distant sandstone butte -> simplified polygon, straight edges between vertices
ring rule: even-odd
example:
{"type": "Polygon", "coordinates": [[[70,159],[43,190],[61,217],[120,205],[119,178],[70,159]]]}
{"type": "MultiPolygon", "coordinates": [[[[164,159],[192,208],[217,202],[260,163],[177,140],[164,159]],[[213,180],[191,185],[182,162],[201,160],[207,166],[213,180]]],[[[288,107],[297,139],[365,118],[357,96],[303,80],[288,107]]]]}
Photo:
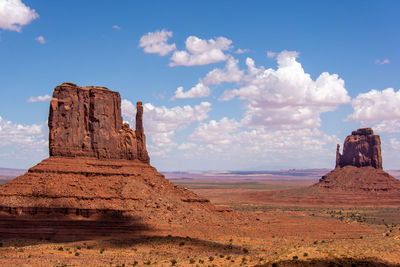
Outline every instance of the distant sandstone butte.
{"type": "Polygon", "coordinates": [[[64,83],[55,88],[50,105],[50,110],[48,123],[49,129],[49,148],[50,156],[62,156],[71,157],[80,156],[95,157],[101,159],[122,159],[133,160],[137,159],[148,164],[150,161],[146,148],[145,137],[142,125],[143,108],[141,102],[137,102],[136,131],[130,129],[129,124],[123,122],[121,114],[121,103],[120,94],[103,87],[90,86],[86,87],[79,87],[72,83],[64,83]]]}
{"type": "Polygon", "coordinates": [[[338,145],[337,149],[336,158],[336,167],[352,166],[359,167],[371,166],[377,169],[382,169],[381,143],[379,135],[374,135],[373,129],[369,128],[363,128],[353,131],[351,135],[347,136],[344,143],[342,156],[339,151],[340,146],[338,145]]]}
{"type": "Polygon", "coordinates": [[[340,146],[337,144],[336,157],[336,165],[334,170],[322,177],[318,183],[313,186],[329,189],[357,192],[389,192],[393,191],[400,192],[400,181],[396,179],[383,170],[382,165],[381,144],[379,135],[374,135],[372,128],[362,128],[355,131],[345,139],[343,149],[343,154],[340,154],[340,146]]]}
{"type": "Polygon", "coordinates": [[[372,128],[363,128],[353,132],[344,140],[343,156],[340,152],[340,145],[337,145],[336,154],[336,164],[335,169],[321,177],[317,183],[307,187],[284,190],[253,193],[251,197],[269,204],[315,206],[313,205],[334,206],[393,206],[398,207],[400,204],[400,181],[389,174],[382,169],[381,143],[379,135],[374,135],[372,128]]]}
{"type": "Polygon", "coordinates": [[[173,184],[149,164],[150,160],[146,148],[143,124],[143,107],[141,102],[137,102],[136,131],[131,130],[128,124],[123,123],[121,115],[121,101],[119,93],[103,87],[79,87],[71,83],[65,83],[56,87],[50,104],[49,125],[49,147],[50,157],[31,168],[24,174],[5,184],[0,187],[0,237],[5,238],[23,237],[38,238],[77,239],[101,235],[137,233],[145,229],[168,229],[172,227],[207,232],[209,225],[231,222],[236,213],[232,212],[228,214],[219,210],[207,200],[184,188],[173,184]]]}

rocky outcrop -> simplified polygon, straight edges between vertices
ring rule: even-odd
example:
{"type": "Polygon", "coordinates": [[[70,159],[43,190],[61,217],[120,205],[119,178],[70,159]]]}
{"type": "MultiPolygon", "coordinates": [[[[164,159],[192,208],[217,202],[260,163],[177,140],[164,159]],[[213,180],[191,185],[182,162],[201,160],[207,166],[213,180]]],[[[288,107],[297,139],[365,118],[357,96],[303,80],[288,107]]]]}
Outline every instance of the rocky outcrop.
{"type": "Polygon", "coordinates": [[[50,106],[50,110],[48,123],[49,127],[49,148],[50,156],[58,156],[75,157],[79,156],[94,157],[101,159],[116,159],[139,160],[146,163],[150,162],[146,147],[144,131],[142,124],[143,109],[141,101],[137,103],[136,131],[131,130],[128,123],[123,123],[121,112],[121,101],[119,93],[110,90],[104,87],[98,87],[94,86],[82,87],[77,86],[71,83],[65,83],[56,87],[54,91],[50,106]]]}
{"type": "Polygon", "coordinates": [[[364,167],[369,166],[373,167],[377,169],[382,169],[381,143],[379,135],[374,135],[372,128],[362,128],[355,131],[353,131],[351,135],[347,136],[344,143],[343,150],[343,154],[340,154],[339,150],[340,146],[338,145],[337,149],[336,158],[336,167],[352,166],[359,167],[364,167]]]}

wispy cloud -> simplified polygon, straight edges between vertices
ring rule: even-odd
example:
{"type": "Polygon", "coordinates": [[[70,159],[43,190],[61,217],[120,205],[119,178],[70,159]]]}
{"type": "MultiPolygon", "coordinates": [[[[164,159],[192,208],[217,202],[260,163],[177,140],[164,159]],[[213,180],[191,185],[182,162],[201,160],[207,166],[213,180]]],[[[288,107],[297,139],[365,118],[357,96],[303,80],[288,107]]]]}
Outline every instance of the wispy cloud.
{"type": "Polygon", "coordinates": [[[120,30],[120,26],[116,25],[113,25],[112,28],[116,30],[120,30]]]}
{"type": "Polygon", "coordinates": [[[46,94],[46,95],[34,97],[33,96],[28,99],[27,102],[33,103],[34,102],[42,102],[47,101],[51,99],[51,96],[46,94]]]}
{"type": "Polygon", "coordinates": [[[41,35],[37,37],[36,36],[35,40],[42,44],[45,44],[46,43],[46,39],[41,35]]]}
{"type": "Polygon", "coordinates": [[[267,51],[266,55],[267,55],[268,58],[273,58],[278,54],[276,53],[271,51],[267,51]]]}
{"type": "Polygon", "coordinates": [[[378,59],[375,60],[375,64],[380,65],[389,64],[390,62],[390,60],[386,58],[387,59],[382,60],[378,59]]]}
{"type": "Polygon", "coordinates": [[[238,54],[242,54],[248,52],[248,49],[239,49],[241,48],[238,49],[233,53],[238,54]]]}

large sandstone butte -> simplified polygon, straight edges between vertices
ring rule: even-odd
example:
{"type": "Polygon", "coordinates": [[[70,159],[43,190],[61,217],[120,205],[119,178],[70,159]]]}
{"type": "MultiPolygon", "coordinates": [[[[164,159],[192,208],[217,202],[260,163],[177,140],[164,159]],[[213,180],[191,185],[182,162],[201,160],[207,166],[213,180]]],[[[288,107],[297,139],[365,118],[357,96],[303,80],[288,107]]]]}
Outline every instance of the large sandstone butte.
{"type": "Polygon", "coordinates": [[[340,153],[340,145],[337,146],[336,155],[336,164],[335,169],[322,177],[319,182],[311,186],[298,189],[276,191],[272,191],[267,193],[256,193],[252,198],[269,203],[276,203],[290,205],[305,205],[356,206],[396,206],[400,205],[400,181],[395,178],[383,170],[382,165],[381,146],[380,137],[374,134],[372,128],[363,128],[353,132],[345,140],[343,148],[343,154],[340,153]]]}
{"type": "Polygon", "coordinates": [[[196,229],[211,223],[216,224],[227,216],[205,199],[184,188],[174,185],[149,164],[150,160],[146,150],[145,137],[142,121],[143,109],[141,102],[137,103],[136,130],[131,130],[128,124],[122,122],[120,94],[103,87],[79,87],[71,83],[65,83],[55,88],[50,106],[49,124],[49,145],[50,157],[31,168],[24,174],[0,187],[0,237],[16,237],[75,238],[73,236],[123,233],[151,228],[161,229],[175,226],[196,229]]]}

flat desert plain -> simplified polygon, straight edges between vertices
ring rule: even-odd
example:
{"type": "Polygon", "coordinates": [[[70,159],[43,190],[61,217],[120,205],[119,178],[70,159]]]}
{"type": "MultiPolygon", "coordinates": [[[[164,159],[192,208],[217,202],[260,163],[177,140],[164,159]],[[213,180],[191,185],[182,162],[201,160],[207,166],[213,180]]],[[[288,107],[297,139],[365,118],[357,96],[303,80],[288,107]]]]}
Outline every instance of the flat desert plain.
{"type": "MultiPolygon", "coordinates": [[[[241,213],[260,222],[256,227],[245,220],[241,225],[232,225],[230,231],[225,231],[224,225],[208,225],[206,230],[190,229],[177,225],[163,230],[155,229],[129,236],[120,235],[100,237],[95,239],[68,242],[61,242],[49,239],[38,240],[20,239],[0,239],[0,266],[198,266],[400,266],[400,207],[393,206],[379,207],[324,206],[288,205],[279,205],[279,200],[272,203],[264,202],[251,197],[254,193],[267,192],[272,190],[299,189],[314,184],[328,169],[314,170],[267,172],[225,172],[203,173],[165,173],[166,177],[178,185],[183,186],[208,199],[222,210],[241,213]]],[[[398,178],[399,171],[389,172],[398,178]]]]}

